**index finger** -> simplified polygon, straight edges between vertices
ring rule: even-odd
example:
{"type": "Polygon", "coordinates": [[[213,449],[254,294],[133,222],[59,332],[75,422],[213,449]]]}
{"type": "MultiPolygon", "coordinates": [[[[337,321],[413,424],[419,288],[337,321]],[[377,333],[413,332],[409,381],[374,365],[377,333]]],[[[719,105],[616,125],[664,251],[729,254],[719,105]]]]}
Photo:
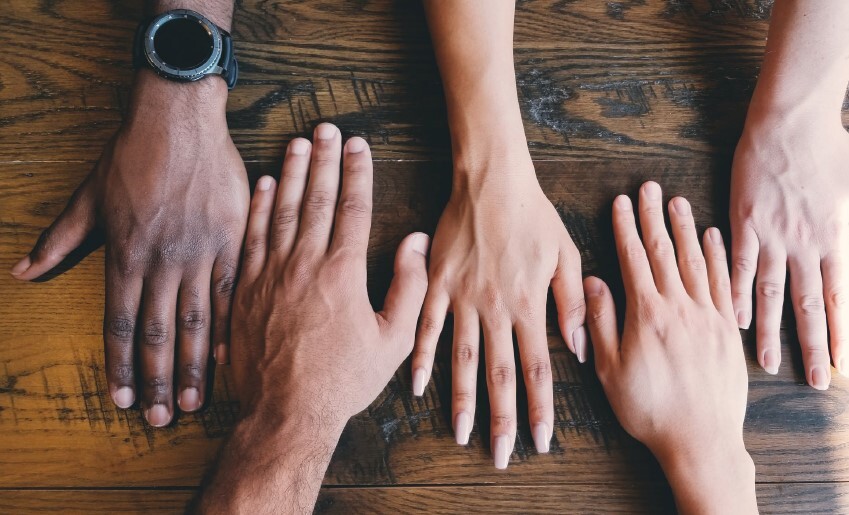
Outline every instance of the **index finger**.
{"type": "Polygon", "coordinates": [[[630,296],[638,293],[657,292],[645,249],[636,229],[636,223],[632,203],[629,197],[625,195],[620,195],[614,200],[613,209],[613,227],[616,246],[621,268],[626,295],[630,296]]]}
{"type": "Polygon", "coordinates": [[[372,210],[372,194],[373,166],[370,151],[366,141],[358,137],[352,137],[344,147],[343,174],[340,198],[337,206],[335,223],[331,245],[331,251],[337,251],[348,248],[359,255],[365,256],[368,245],[372,210]]]}

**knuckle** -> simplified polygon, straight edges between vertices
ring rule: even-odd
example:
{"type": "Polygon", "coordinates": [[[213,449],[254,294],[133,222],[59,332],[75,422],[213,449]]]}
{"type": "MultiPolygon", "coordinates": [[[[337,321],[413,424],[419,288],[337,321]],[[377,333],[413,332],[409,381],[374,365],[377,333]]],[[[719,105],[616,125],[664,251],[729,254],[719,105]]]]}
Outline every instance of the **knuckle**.
{"type": "Polygon", "coordinates": [[[309,192],[308,192],[304,200],[304,206],[307,208],[317,210],[325,210],[334,206],[335,202],[335,195],[323,190],[314,190],[309,192]]]}
{"type": "Polygon", "coordinates": [[[106,324],[108,337],[109,336],[120,342],[127,342],[132,341],[135,331],[135,319],[132,317],[124,315],[116,315],[109,318],[106,324]]]}
{"type": "Polygon", "coordinates": [[[169,394],[171,390],[171,381],[165,376],[154,376],[145,380],[145,386],[148,393],[157,396],[169,394]]]}
{"type": "Polygon", "coordinates": [[[502,431],[506,430],[509,432],[515,426],[516,422],[515,417],[509,414],[503,413],[493,413],[491,417],[491,424],[494,429],[496,428],[502,430],[502,431]]]}
{"type": "Polygon", "coordinates": [[[746,256],[736,256],[733,260],[733,267],[736,272],[745,273],[753,273],[756,269],[756,262],[753,258],[746,256]]]}
{"type": "Polygon", "coordinates": [[[642,244],[638,241],[634,241],[626,244],[623,250],[624,257],[630,261],[640,261],[646,259],[646,253],[645,249],[642,244]]]}
{"type": "Polygon", "coordinates": [[[201,381],[204,377],[205,373],[204,367],[198,362],[192,362],[184,365],[182,371],[182,375],[185,380],[189,380],[194,383],[201,381]]]}
{"type": "Polygon", "coordinates": [[[165,346],[169,341],[170,333],[167,325],[162,319],[156,319],[145,322],[142,335],[142,343],[146,346],[156,348],[165,346]]]}
{"type": "Polygon", "coordinates": [[[109,367],[112,379],[122,384],[131,383],[133,378],[134,374],[133,365],[130,363],[116,363],[109,367]]]}
{"type": "Polygon", "coordinates": [[[662,238],[657,238],[651,241],[650,245],[653,254],[659,257],[663,257],[668,256],[673,252],[673,247],[671,242],[668,238],[664,238],[660,237],[662,238]]]}
{"type": "Polygon", "coordinates": [[[233,273],[234,267],[227,267],[227,270],[219,277],[214,281],[213,290],[220,297],[228,298],[232,296],[234,290],[236,285],[236,277],[234,271],[233,273]]]}
{"type": "Polygon", "coordinates": [[[250,259],[255,258],[263,254],[266,246],[266,239],[263,237],[251,237],[245,242],[244,251],[246,259],[250,259]]]}
{"type": "Polygon", "coordinates": [[[832,306],[836,308],[845,308],[849,302],[849,297],[844,289],[839,288],[832,290],[829,294],[829,300],[832,306]]]}
{"type": "Polygon", "coordinates": [[[483,307],[491,313],[499,313],[503,311],[503,301],[502,296],[497,286],[493,284],[488,284],[482,289],[483,307]]]}
{"type": "Polygon", "coordinates": [[[824,311],[824,303],[822,298],[820,295],[810,294],[800,296],[799,301],[799,308],[802,314],[808,316],[821,315],[824,311]]]}
{"type": "Polygon", "coordinates": [[[657,329],[663,327],[664,323],[663,311],[660,306],[653,302],[642,302],[638,309],[638,317],[642,324],[657,329]]]}
{"type": "Polygon", "coordinates": [[[717,292],[730,292],[730,282],[724,278],[720,278],[714,277],[709,279],[709,285],[711,289],[717,292]]]}
{"type": "Polygon", "coordinates": [[[422,363],[431,363],[434,358],[434,353],[428,350],[425,350],[417,347],[413,353],[413,362],[421,364],[422,363]]]}
{"type": "Polygon", "coordinates": [[[581,299],[574,302],[567,308],[566,317],[568,319],[579,321],[583,321],[586,317],[587,311],[586,305],[583,299],[581,299]]]}
{"type": "Polygon", "coordinates": [[[545,359],[539,359],[531,362],[525,366],[525,379],[527,383],[536,386],[543,386],[551,380],[551,366],[549,360],[545,359]]]}
{"type": "Polygon", "coordinates": [[[783,286],[777,283],[768,281],[760,281],[757,286],[757,292],[759,297],[766,299],[779,299],[783,297],[784,291],[783,286]]]}
{"type": "Polygon", "coordinates": [[[459,343],[455,345],[454,352],[454,356],[456,364],[461,365],[476,365],[479,358],[477,346],[466,343],[459,343]]]}
{"type": "Polygon", "coordinates": [[[496,364],[489,368],[488,372],[490,384],[495,387],[508,386],[514,383],[515,379],[515,375],[513,367],[509,365],[500,365],[496,364]]]}
{"type": "Polygon", "coordinates": [[[274,215],[274,223],[280,228],[287,228],[296,224],[299,218],[299,211],[295,208],[291,206],[279,206],[274,215]]]}
{"type": "Polygon", "coordinates": [[[702,271],[706,269],[706,263],[704,258],[700,255],[690,255],[684,257],[683,262],[683,268],[693,271],[702,271]]]}
{"type": "Polygon", "coordinates": [[[349,194],[340,201],[339,207],[339,211],[345,216],[358,219],[362,219],[367,218],[370,212],[370,204],[362,195],[349,194]]]}
{"type": "Polygon", "coordinates": [[[203,310],[193,309],[183,313],[181,316],[181,325],[183,330],[187,332],[199,332],[207,327],[207,317],[203,310]]]}
{"type": "Polygon", "coordinates": [[[453,402],[455,405],[474,405],[476,400],[474,391],[471,391],[463,389],[456,389],[453,393],[453,402]]]}
{"type": "Polygon", "coordinates": [[[427,315],[423,315],[420,320],[419,327],[420,334],[424,337],[433,337],[438,335],[441,330],[441,325],[440,321],[436,318],[432,316],[427,315]]]}

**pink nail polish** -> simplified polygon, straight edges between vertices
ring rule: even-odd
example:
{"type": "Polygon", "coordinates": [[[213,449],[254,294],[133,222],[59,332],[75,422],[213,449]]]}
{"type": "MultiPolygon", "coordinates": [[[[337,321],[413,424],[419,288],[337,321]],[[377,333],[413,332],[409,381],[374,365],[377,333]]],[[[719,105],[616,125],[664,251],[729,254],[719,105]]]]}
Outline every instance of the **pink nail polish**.
{"type": "Polygon", "coordinates": [[[538,423],[533,430],[533,437],[536,449],[538,453],[543,454],[549,452],[551,434],[548,429],[548,425],[544,423],[538,423]]]}
{"type": "Polygon", "coordinates": [[[573,344],[575,352],[577,358],[580,363],[584,363],[586,360],[586,331],[583,325],[573,332],[572,337],[573,344]]]}
{"type": "Polygon", "coordinates": [[[413,375],[413,394],[419,397],[423,396],[425,387],[426,379],[426,372],[424,368],[419,367],[414,370],[413,375]]]}
{"type": "Polygon", "coordinates": [[[468,413],[464,412],[459,412],[455,418],[455,440],[458,445],[467,445],[469,441],[470,433],[472,429],[472,420],[468,413]]]}
{"type": "Polygon", "coordinates": [[[502,470],[507,468],[509,462],[509,458],[512,451],[509,436],[505,435],[500,435],[495,438],[493,448],[494,462],[495,468],[502,470]]]}

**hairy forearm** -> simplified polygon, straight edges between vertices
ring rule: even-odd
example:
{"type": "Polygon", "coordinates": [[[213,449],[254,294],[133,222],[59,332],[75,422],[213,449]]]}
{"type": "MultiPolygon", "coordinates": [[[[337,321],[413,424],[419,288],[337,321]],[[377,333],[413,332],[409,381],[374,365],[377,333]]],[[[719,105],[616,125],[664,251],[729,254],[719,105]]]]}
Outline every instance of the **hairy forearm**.
{"type": "Polygon", "coordinates": [[[774,6],[763,65],[750,110],[750,116],[759,117],[805,118],[810,120],[840,122],[840,113],[849,80],[849,3],[845,0],[777,0],[774,6]]]}
{"type": "Polygon", "coordinates": [[[512,0],[489,0],[484,9],[478,0],[425,0],[424,4],[445,92],[455,165],[455,173],[472,173],[482,169],[480,163],[493,157],[510,160],[527,158],[527,147],[517,95],[513,57],[513,40],[514,4],[512,0]]]}
{"type": "Polygon", "coordinates": [[[178,9],[189,9],[201,14],[223,29],[229,31],[231,30],[234,0],[148,0],[148,8],[152,14],[158,14],[169,10],[178,9]]]}

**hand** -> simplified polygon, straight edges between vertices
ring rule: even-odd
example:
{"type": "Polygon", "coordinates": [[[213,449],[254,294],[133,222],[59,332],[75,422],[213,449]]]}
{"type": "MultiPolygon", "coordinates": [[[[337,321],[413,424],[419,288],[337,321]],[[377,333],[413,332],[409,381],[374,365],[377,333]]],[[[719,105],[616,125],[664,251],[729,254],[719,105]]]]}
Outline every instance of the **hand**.
{"type": "Polygon", "coordinates": [[[219,362],[225,362],[231,297],[247,215],[249,196],[245,167],[228,133],[225,115],[227,90],[224,81],[214,77],[190,84],[167,82],[144,70],[138,76],[127,120],[104,152],[98,164],[74,194],[65,210],[40,238],[31,253],[14,267],[11,274],[23,281],[37,278],[58,264],[96,228],[104,230],[106,242],[106,293],[104,327],[107,379],[111,396],[117,407],[128,408],[136,401],[136,383],[141,387],[141,406],[150,425],[167,426],[174,414],[172,381],[176,378],[180,409],[189,412],[199,409],[204,401],[211,335],[219,362]],[[134,362],[134,342],[139,346],[138,361],[134,362]]]}
{"type": "Polygon", "coordinates": [[[497,468],[506,468],[516,435],[516,380],[512,334],[516,332],[528,396],[530,422],[537,450],[547,453],[554,423],[553,388],[546,330],[546,306],[549,283],[553,289],[559,312],[560,325],[568,345],[582,363],[586,358],[580,257],[555,209],[538,186],[529,157],[512,174],[492,172],[479,183],[456,186],[437,227],[430,262],[430,286],[425,303],[412,364],[414,393],[420,396],[431,373],[436,345],[448,309],[454,313],[452,413],[457,444],[465,445],[468,441],[475,412],[477,374],[480,336],[479,327],[483,329],[487,366],[487,385],[491,406],[491,444],[497,468]]]}
{"type": "Polygon", "coordinates": [[[677,258],[664,224],[660,186],[650,181],[640,189],[640,220],[645,248],[638,235],[630,199],[625,195],[616,198],[613,209],[614,233],[627,297],[624,330],[619,338],[614,301],[607,286],[599,278],[589,277],[584,282],[588,313],[587,317],[598,375],[614,412],[625,430],[648,447],[657,458],[669,478],[682,511],[741,513],[741,506],[752,507],[754,496],[754,469],[742,441],[747,391],[747,374],[740,336],[735,324],[731,301],[725,251],[720,232],[714,227],[705,232],[703,255],[696,233],[689,203],[679,196],[669,203],[669,215],[677,250],[677,258]]]}
{"type": "Polygon", "coordinates": [[[838,123],[807,123],[788,118],[783,120],[763,119],[756,113],[751,114],[735,155],[732,175],[731,206],[734,305],[739,326],[748,329],[752,315],[752,287],[756,272],[757,340],[758,360],[768,373],[777,373],[781,359],[779,332],[783,305],[786,273],[789,267],[791,296],[808,384],[818,389],[827,389],[831,374],[828,344],[829,331],[831,342],[831,357],[840,373],[849,374],[849,277],[849,133],[838,123]]]}

